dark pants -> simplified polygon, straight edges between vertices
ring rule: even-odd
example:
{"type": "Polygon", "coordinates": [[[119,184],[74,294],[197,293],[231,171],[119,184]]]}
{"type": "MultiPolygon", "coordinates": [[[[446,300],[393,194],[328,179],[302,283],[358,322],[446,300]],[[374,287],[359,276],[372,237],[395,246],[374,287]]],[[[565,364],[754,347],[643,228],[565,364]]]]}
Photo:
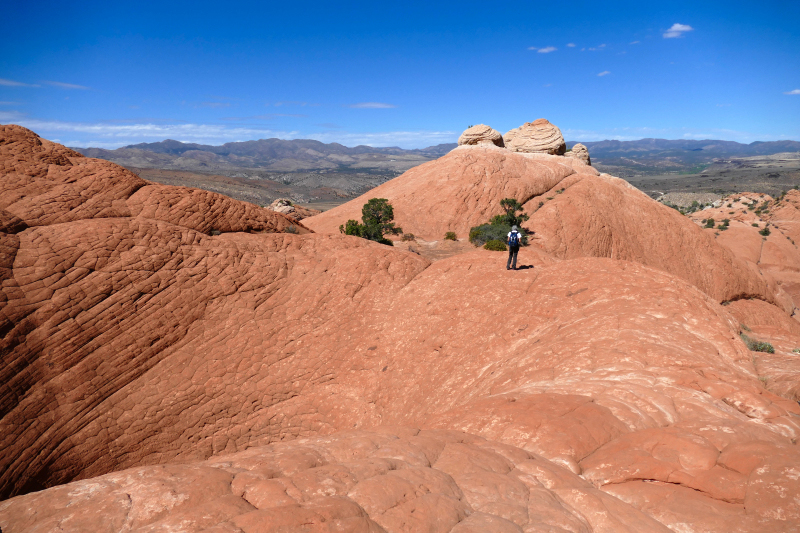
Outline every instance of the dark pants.
{"type": "Polygon", "coordinates": [[[507,265],[507,269],[511,268],[516,269],[517,255],[519,250],[519,246],[513,247],[515,246],[509,246],[509,255],[507,265]],[[513,265],[511,264],[513,259],[513,265]]]}

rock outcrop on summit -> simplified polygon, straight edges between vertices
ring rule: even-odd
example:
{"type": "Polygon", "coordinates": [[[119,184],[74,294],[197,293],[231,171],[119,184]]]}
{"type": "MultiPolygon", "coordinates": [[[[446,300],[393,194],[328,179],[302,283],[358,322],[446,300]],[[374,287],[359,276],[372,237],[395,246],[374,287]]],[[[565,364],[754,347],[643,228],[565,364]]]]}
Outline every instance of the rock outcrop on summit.
{"type": "Polygon", "coordinates": [[[470,127],[462,133],[458,140],[458,145],[483,145],[504,147],[502,135],[497,131],[486,125],[480,124],[470,127]]]}
{"type": "Polygon", "coordinates": [[[591,161],[588,149],[586,146],[580,143],[578,143],[573,146],[571,150],[565,153],[565,156],[574,158],[579,160],[583,162],[587,165],[591,165],[591,161]]]}
{"type": "MultiPolygon", "coordinates": [[[[485,209],[511,195],[525,201],[543,242],[525,249],[526,270],[506,272],[499,255],[482,249],[431,262],[415,254],[351,236],[316,234],[279,214],[232,200],[220,213],[217,197],[195,197],[192,189],[156,187],[115,166],[75,156],[21,128],[5,127],[0,138],[4,184],[1,239],[0,499],[0,527],[4,533],[43,531],[294,531],[665,532],[669,531],[778,532],[800,531],[799,408],[788,384],[800,378],[790,347],[800,330],[781,303],[790,298],[762,273],[688,219],[574,159],[512,152],[494,147],[460,147],[417,175],[414,168],[388,189],[416,199],[421,229],[465,208],[451,198],[451,211],[421,193],[444,190],[485,209]],[[739,335],[776,335],[775,354],[750,352],[739,335]],[[680,251],[709,267],[693,279],[690,261],[673,257],[680,251]],[[747,293],[751,298],[719,303],[728,293],[747,293]],[[306,233],[285,233],[288,223],[306,233]]],[[[321,228],[325,213],[302,221],[312,229],[321,228]]]]}
{"type": "Polygon", "coordinates": [[[559,128],[551,123],[546,119],[542,118],[526,123],[521,126],[506,133],[503,137],[506,148],[514,152],[535,153],[541,153],[553,155],[563,155],[566,151],[566,144],[559,128]]]}

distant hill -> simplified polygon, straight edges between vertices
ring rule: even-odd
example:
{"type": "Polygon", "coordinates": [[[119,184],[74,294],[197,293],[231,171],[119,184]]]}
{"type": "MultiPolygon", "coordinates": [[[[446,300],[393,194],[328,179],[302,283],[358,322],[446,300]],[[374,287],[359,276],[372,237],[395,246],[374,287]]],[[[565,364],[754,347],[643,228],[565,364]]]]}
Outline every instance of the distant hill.
{"type": "MultiPolygon", "coordinates": [[[[800,152],[800,142],[788,140],[744,144],[732,141],[712,140],[672,140],[648,138],[634,141],[607,140],[594,142],[582,142],[589,150],[593,164],[602,170],[621,177],[657,174],[668,172],[692,173],[701,171],[704,167],[719,159],[765,155],[787,152],[800,152]]],[[[567,142],[570,147],[577,142],[567,142]]]]}
{"type": "Polygon", "coordinates": [[[450,151],[456,144],[443,144],[422,149],[406,150],[396,147],[379,148],[361,145],[352,148],[336,143],[324,143],[309,139],[286,140],[274,138],[251,141],[226,143],[220,146],[206,145],[169,140],[153,143],[144,143],[126,146],[115,150],[107,150],[96,148],[75,148],[86,156],[109,160],[127,167],[150,168],[204,172],[213,172],[225,174],[246,168],[280,172],[319,170],[337,171],[372,170],[382,172],[401,172],[424,162],[440,157],[450,151]]]}
{"type": "MultiPolygon", "coordinates": [[[[218,146],[182,142],[168,139],[160,142],[135,144],[114,150],[94,148],[74,148],[84,155],[109,160],[127,167],[175,170],[220,174],[234,177],[251,176],[265,172],[346,172],[375,173],[389,176],[398,174],[425,162],[441,157],[457,146],[456,143],[442,144],[421,149],[406,150],[398,147],[372,147],[363,145],[348,147],[338,143],[327,143],[306,139],[285,140],[272,138],[250,141],[228,143],[218,146]]],[[[671,172],[697,172],[717,159],[763,155],[785,152],[800,152],[800,142],[787,140],[744,144],[732,141],[712,140],[673,140],[648,138],[634,141],[608,140],[582,143],[588,147],[594,164],[603,170],[623,177],[671,172]]],[[[569,141],[568,146],[575,145],[576,141],[569,141]]]]}

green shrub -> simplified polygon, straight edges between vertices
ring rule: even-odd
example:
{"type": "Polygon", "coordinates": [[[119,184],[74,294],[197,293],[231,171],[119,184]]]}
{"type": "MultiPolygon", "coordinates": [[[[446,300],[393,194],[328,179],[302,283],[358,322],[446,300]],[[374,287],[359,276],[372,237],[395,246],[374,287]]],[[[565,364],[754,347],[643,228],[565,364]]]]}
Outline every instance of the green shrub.
{"type": "MultiPolygon", "coordinates": [[[[507,234],[511,231],[511,227],[507,225],[491,224],[485,224],[471,228],[469,235],[470,242],[476,246],[482,246],[491,240],[497,240],[503,243],[507,242],[507,234]]],[[[518,230],[521,236],[521,243],[524,247],[528,245],[528,237],[522,230],[518,230]]]]}
{"type": "Polygon", "coordinates": [[[771,232],[770,231],[769,227],[766,227],[766,226],[758,233],[765,237],[770,235],[771,232]]]}
{"type": "Polygon", "coordinates": [[[757,227],[755,228],[759,227],[759,224],[757,223],[753,223],[751,224],[753,227],[757,227]]]}
{"type": "Polygon", "coordinates": [[[296,226],[292,225],[290,225],[286,227],[285,226],[284,231],[285,233],[296,234],[300,233],[299,232],[296,226]]]}
{"type": "Polygon", "coordinates": [[[388,234],[402,234],[402,228],[396,227],[393,221],[393,209],[387,199],[379,198],[371,198],[362,208],[362,224],[352,219],[339,227],[341,233],[355,236],[381,243],[386,245],[393,246],[392,241],[383,237],[388,234]]]}
{"type": "Polygon", "coordinates": [[[401,238],[402,241],[414,241],[415,239],[415,235],[412,233],[404,233],[402,237],[401,238]]]}
{"type": "Polygon", "coordinates": [[[482,248],[493,251],[506,251],[507,247],[505,243],[501,240],[493,239],[486,242],[482,248]]]}
{"type": "Polygon", "coordinates": [[[773,346],[769,343],[755,340],[750,338],[745,334],[740,335],[750,351],[770,353],[775,354],[773,346]]]}
{"type": "Polygon", "coordinates": [[[451,231],[446,233],[444,237],[445,240],[456,241],[457,239],[456,233],[451,231]]]}
{"type": "Polygon", "coordinates": [[[516,225],[520,234],[521,245],[528,246],[528,238],[524,231],[519,227],[521,223],[528,220],[529,216],[522,211],[522,206],[516,199],[510,198],[506,198],[500,201],[501,206],[506,213],[494,216],[488,224],[484,224],[471,228],[468,237],[470,242],[477,246],[483,246],[490,241],[495,240],[499,241],[505,249],[508,234],[511,230],[512,226],[516,225]]]}
{"type": "Polygon", "coordinates": [[[707,220],[704,227],[707,228],[714,228],[715,222],[713,218],[711,218],[707,220]]]}

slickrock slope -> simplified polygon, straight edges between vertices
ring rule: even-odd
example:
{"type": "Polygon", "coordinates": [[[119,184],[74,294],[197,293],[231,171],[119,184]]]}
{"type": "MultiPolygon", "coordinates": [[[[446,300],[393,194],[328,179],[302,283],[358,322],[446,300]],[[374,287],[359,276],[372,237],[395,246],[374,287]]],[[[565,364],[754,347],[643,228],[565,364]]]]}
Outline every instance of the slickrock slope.
{"type": "Polygon", "coordinates": [[[249,203],[237,201],[219,194],[192,188],[157,185],[144,180],[116,164],[83,156],[62,146],[40,138],[29,130],[15,125],[0,125],[0,210],[4,211],[0,222],[15,227],[32,227],[86,220],[131,217],[159,220],[205,233],[216,232],[281,232],[293,225],[299,233],[309,233],[304,226],[282,215],[249,203]]]}
{"type": "MultiPolygon", "coordinates": [[[[758,327],[790,328],[792,318],[768,302],[743,300],[724,306],[676,274],[617,258],[567,257],[534,247],[524,249],[525,270],[504,271],[504,255],[480,250],[431,263],[414,254],[343,235],[229,232],[212,237],[184,224],[178,210],[151,208],[127,216],[76,218],[32,226],[27,220],[45,219],[23,195],[6,207],[2,277],[4,325],[0,390],[0,498],[52,486],[0,502],[1,531],[185,531],[250,532],[306,529],[316,531],[631,531],[800,531],[799,408],[786,387],[770,392],[761,370],[771,364],[784,369],[782,384],[800,376],[778,359],[756,359],[739,337],[743,317],[758,327]]],[[[550,204],[560,213],[579,200],[582,182],[619,184],[555,161],[504,153],[500,149],[466,148],[447,156],[471,161],[472,173],[484,173],[483,156],[518,176],[507,183],[544,198],[556,185],[566,189],[550,204]],[[545,177],[526,179],[529,167],[545,177]]],[[[53,212],[74,213],[71,196],[62,193],[51,200],[53,212]]],[[[154,192],[143,205],[172,205],[154,192]]],[[[82,204],[102,205],[101,193],[87,195],[82,204]]],[[[600,190],[600,206],[618,197],[600,190]]],[[[112,208],[130,210],[130,194],[112,208]]],[[[87,172],[90,161],[67,159],[87,172]]]]}
{"type": "Polygon", "coordinates": [[[353,200],[321,214],[304,220],[304,224],[318,232],[338,233],[339,225],[350,219],[360,220],[361,208],[370,197],[387,198],[393,206],[397,223],[404,231],[429,240],[442,239],[446,232],[454,231],[459,238],[466,238],[470,228],[486,222],[501,212],[499,201],[508,196],[519,200],[533,217],[525,226],[537,233],[531,243],[558,258],[605,257],[634,261],[666,271],[685,279],[719,301],[753,296],[775,304],[791,314],[794,302],[770,279],[764,278],[757,267],[741,260],[684,216],[654,201],[622,180],[605,175],[575,159],[541,154],[517,154],[499,148],[461,147],[436,161],[421,165],[353,200]]]}

